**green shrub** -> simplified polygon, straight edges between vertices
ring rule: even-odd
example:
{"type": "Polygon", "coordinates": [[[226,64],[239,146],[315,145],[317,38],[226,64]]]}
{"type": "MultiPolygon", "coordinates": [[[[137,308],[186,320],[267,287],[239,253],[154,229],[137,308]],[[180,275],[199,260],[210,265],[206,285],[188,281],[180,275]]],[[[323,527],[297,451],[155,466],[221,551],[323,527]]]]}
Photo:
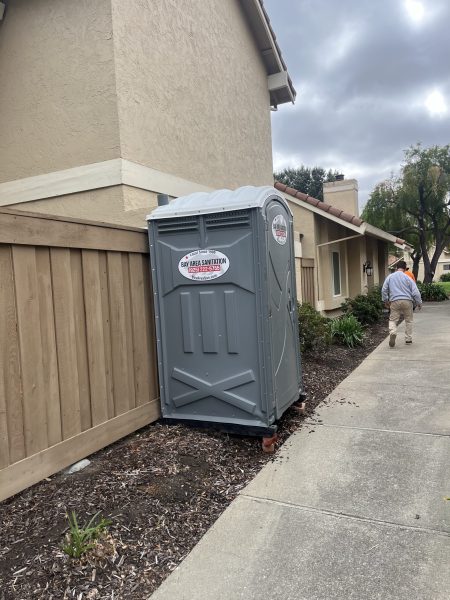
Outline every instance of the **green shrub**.
{"type": "Polygon", "coordinates": [[[345,302],[341,305],[344,314],[352,315],[363,325],[368,325],[377,322],[382,315],[383,305],[379,288],[373,290],[367,295],[360,294],[353,298],[347,298],[345,302]]]}
{"type": "Polygon", "coordinates": [[[327,325],[329,320],[321,315],[312,305],[305,303],[303,304],[298,304],[298,311],[299,329],[301,352],[307,352],[323,348],[330,344],[329,334],[327,325]]]}
{"type": "Polygon", "coordinates": [[[364,335],[362,326],[358,319],[352,314],[347,314],[333,320],[329,323],[329,330],[332,341],[352,348],[363,343],[364,335]]]}
{"type": "Polygon", "coordinates": [[[443,287],[438,284],[432,283],[417,283],[418,287],[422,297],[422,301],[443,301],[447,299],[447,295],[443,287]]]}
{"type": "Polygon", "coordinates": [[[381,286],[377,285],[372,288],[368,291],[367,297],[372,304],[379,309],[381,315],[382,309],[383,311],[384,304],[382,300],[382,294],[381,290],[382,290],[381,286]]]}
{"type": "Polygon", "coordinates": [[[443,282],[450,282],[450,271],[449,273],[445,273],[440,276],[440,281],[443,282]]]}

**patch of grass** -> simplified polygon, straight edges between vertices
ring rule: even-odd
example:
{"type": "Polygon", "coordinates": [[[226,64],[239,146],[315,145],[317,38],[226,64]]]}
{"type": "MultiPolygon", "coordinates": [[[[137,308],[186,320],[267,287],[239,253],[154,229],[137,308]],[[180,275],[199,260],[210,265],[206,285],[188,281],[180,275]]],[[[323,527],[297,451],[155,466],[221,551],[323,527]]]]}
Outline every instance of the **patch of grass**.
{"type": "Polygon", "coordinates": [[[109,520],[102,518],[96,522],[99,517],[100,513],[96,513],[83,527],[79,526],[75,510],[67,515],[69,523],[69,530],[66,536],[66,543],[62,545],[62,549],[66,554],[72,558],[79,558],[94,547],[95,542],[111,523],[109,520]]]}
{"type": "Polygon", "coordinates": [[[440,282],[438,285],[442,287],[445,291],[448,297],[449,295],[450,297],[450,281],[446,281],[444,282],[440,282]]]}

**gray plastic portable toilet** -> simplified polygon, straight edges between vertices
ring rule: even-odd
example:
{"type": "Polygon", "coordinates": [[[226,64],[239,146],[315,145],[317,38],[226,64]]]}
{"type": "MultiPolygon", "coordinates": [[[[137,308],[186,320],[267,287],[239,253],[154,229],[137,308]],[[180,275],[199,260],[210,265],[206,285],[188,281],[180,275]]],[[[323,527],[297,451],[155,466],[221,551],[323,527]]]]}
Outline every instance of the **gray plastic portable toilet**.
{"type": "Polygon", "coordinates": [[[224,429],[268,436],[276,430],[276,422],[290,405],[299,399],[302,392],[295,282],[292,215],[284,198],[273,187],[244,187],[234,191],[222,190],[211,193],[198,193],[177,199],[154,210],[148,218],[157,338],[157,348],[162,414],[164,418],[220,425],[224,429]]]}

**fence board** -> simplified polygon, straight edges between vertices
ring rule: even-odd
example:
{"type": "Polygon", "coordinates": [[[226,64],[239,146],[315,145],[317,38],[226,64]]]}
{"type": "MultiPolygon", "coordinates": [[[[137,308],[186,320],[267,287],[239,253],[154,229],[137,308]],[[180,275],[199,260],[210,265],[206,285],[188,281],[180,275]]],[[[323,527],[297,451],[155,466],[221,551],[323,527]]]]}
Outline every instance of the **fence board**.
{"type": "Polygon", "coordinates": [[[7,423],[6,401],[5,388],[3,378],[0,381],[0,469],[4,468],[10,464],[9,445],[7,423]]]}
{"type": "Polygon", "coordinates": [[[71,250],[70,254],[74,308],[75,330],[77,357],[77,363],[79,394],[80,410],[80,418],[81,430],[83,431],[92,426],[91,410],[90,387],[87,346],[86,331],[86,318],[84,294],[83,279],[82,256],[80,250],[71,250]]]}
{"type": "Polygon", "coordinates": [[[14,274],[13,275],[11,246],[0,245],[0,338],[1,342],[0,347],[0,375],[2,375],[6,409],[6,417],[9,445],[9,459],[11,463],[21,460],[26,456],[23,423],[22,390],[16,306],[15,305],[14,274]]]}
{"type": "Polygon", "coordinates": [[[42,355],[42,343],[39,323],[40,315],[38,293],[36,256],[35,247],[17,246],[13,245],[12,250],[14,275],[17,309],[23,394],[24,435],[26,452],[28,456],[48,446],[47,427],[47,414],[44,387],[42,355]]]}
{"type": "Polygon", "coordinates": [[[144,303],[148,308],[144,315],[146,323],[146,328],[149,333],[149,358],[151,382],[153,383],[153,387],[151,391],[153,397],[159,397],[160,395],[159,389],[158,370],[156,339],[156,332],[154,318],[154,300],[153,291],[151,283],[150,270],[150,264],[149,255],[141,255],[144,274],[144,303]]]}
{"type": "Polygon", "coordinates": [[[129,409],[129,400],[130,392],[134,393],[134,386],[131,388],[130,374],[128,368],[128,353],[133,351],[127,336],[127,321],[124,290],[127,283],[124,279],[122,257],[120,253],[109,252],[107,256],[109,291],[110,321],[111,323],[111,341],[113,372],[114,398],[115,414],[117,415],[122,413],[129,409]]]}
{"type": "Polygon", "coordinates": [[[145,303],[145,270],[146,266],[141,255],[134,254],[129,256],[130,280],[130,288],[133,292],[131,297],[132,315],[133,343],[133,356],[135,368],[135,387],[136,405],[139,406],[148,401],[151,397],[151,393],[155,391],[151,389],[151,361],[150,336],[149,325],[147,315],[148,307],[145,303]]]}
{"type": "Polygon", "coordinates": [[[129,258],[132,254],[122,253],[121,256],[122,260],[123,282],[124,283],[123,290],[125,314],[126,346],[126,353],[128,380],[128,409],[136,408],[135,383],[135,376],[133,346],[134,346],[132,320],[132,304],[131,297],[137,293],[130,285],[130,273],[129,258]]]}
{"type": "Polygon", "coordinates": [[[87,349],[91,394],[92,425],[97,425],[109,419],[108,402],[108,393],[105,348],[101,293],[99,252],[85,249],[82,253],[83,271],[83,282],[85,294],[87,349]]]}
{"type": "Polygon", "coordinates": [[[99,259],[100,289],[101,294],[102,318],[104,337],[105,359],[105,373],[107,385],[107,394],[108,416],[110,419],[116,415],[114,403],[113,372],[112,352],[111,343],[111,328],[109,302],[109,288],[107,262],[107,256],[106,252],[99,252],[99,259]]]}
{"type": "Polygon", "coordinates": [[[39,307],[39,315],[41,335],[43,372],[46,406],[48,443],[52,445],[62,441],[59,384],[58,365],[57,360],[53,302],[53,292],[51,278],[50,256],[48,248],[36,248],[36,261],[39,307]]]}
{"type": "Polygon", "coordinates": [[[78,370],[74,308],[74,298],[72,284],[70,250],[63,248],[53,248],[49,251],[51,255],[52,279],[54,294],[54,306],[59,373],[61,404],[61,415],[63,439],[67,439],[81,432],[81,426],[78,370]]]}

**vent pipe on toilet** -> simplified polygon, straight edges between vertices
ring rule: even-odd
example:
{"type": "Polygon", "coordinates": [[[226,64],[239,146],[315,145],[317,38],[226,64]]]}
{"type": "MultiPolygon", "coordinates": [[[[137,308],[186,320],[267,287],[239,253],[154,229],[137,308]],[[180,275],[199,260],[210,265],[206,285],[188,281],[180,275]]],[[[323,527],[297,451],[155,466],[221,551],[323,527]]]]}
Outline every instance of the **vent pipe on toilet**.
{"type": "Polygon", "coordinates": [[[169,203],[169,198],[167,194],[157,194],[157,200],[158,206],[162,206],[170,204],[169,203]]]}

